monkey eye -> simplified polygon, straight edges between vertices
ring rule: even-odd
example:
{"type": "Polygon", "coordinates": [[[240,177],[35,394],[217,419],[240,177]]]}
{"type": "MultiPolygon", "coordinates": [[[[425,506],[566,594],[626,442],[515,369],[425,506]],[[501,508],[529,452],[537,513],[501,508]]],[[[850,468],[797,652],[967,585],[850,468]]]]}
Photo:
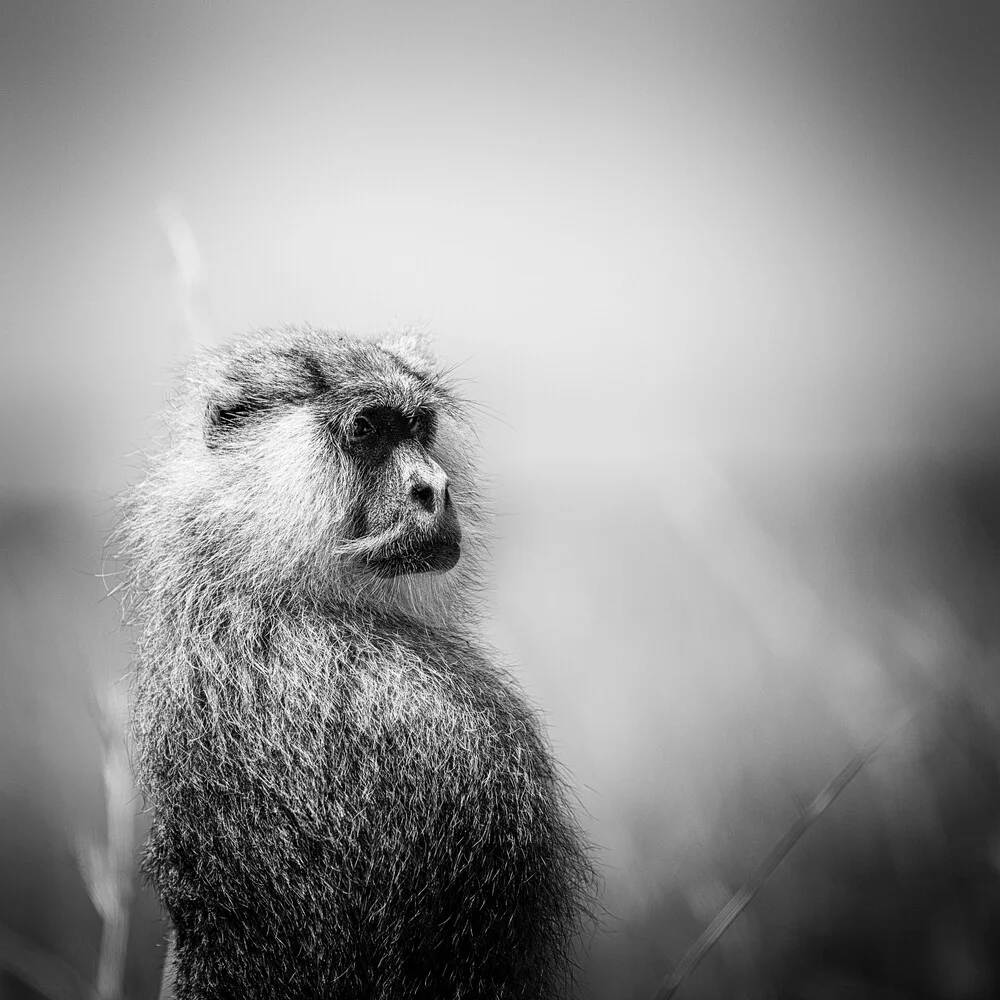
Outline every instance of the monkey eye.
{"type": "Polygon", "coordinates": [[[433,412],[424,408],[417,410],[406,418],[410,432],[415,437],[425,443],[433,436],[434,418],[433,412]]]}
{"type": "Polygon", "coordinates": [[[374,435],[376,429],[374,423],[368,418],[362,415],[358,415],[352,421],[347,430],[347,437],[353,443],[357,443],[365,441],[374,435]]]}

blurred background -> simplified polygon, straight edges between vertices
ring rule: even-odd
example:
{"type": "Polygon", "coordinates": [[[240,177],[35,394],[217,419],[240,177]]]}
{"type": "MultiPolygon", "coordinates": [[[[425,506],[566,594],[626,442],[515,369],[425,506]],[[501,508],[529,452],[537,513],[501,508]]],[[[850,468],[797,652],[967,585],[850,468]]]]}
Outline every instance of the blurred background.
{"type": "Polygon", "coordinates": [[[545,714],[557,752],[572,776],[604,877],[601,923],[580,954],[582,996],[646,999],[817,793],[871,738],[890,734],[877,755],[803,837],[678,993],[681,997],[987,997],[1000,994],[1000,127],[1000,7],[992,3],[513,2],[222,4],[6,0],[0,8],[0,335],[0,831],[0,997],[156,996],[164,924],[131,867],[142,831],[117,728],[128,647],[99,574],[116,491],[135,476],[169,377],[188,350],[254,326],[301,321],[364,333],[421,324],[487,409],[480,431],[498,513],[493,637],[545,714]]]}

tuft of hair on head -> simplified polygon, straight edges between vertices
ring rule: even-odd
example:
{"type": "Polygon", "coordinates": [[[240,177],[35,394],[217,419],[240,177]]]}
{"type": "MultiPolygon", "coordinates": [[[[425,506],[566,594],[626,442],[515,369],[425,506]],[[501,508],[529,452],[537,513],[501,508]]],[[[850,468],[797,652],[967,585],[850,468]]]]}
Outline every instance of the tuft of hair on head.
{"type": "Polygon", "coordinates": [[[437,358],[434,346],[434,338],[426,329],[414,327],[405,327],[385,335],[383,342],[390,350],[414,364],[427,367],[432,371],[437,365],[437,358]]]}

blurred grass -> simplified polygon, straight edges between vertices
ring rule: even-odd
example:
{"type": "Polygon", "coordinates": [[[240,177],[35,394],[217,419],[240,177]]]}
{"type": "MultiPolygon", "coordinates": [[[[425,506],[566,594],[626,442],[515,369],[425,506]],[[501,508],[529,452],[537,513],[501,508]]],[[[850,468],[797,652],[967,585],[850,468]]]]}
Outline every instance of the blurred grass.
{"type": "MultiPolygon", "coordinates": [[[[588,833],[601,850],[607,915],[583,957],[583,987],[594,1000],[649,997],[825,783],[901,708],[915,713],[793,848],[678,992],[678,997],[989,996],[1000,981],[1000,692],[996,671],[1000,641],[1000,465],[956,460],[948,464],[907,463],[848,474],[841,468],[755,466],[693,474],[635,472],[628,489],[595,487],[587,468],[528,469],[505,502],[527,513],[501,518],[497,549],[497,642],[511,653],[530,692],[545,709],[559,754],[582,787],[588,833]],[[610,545],[581,544],[605,532],[610,545]]],[[[41,498],[7,499],[0,508],[0,761],[0,925],[35,958],[48,955],[68,997],[74,983],[98,984],[102,938],[127,903],[132,829],[114,831],[114,815],[141,805],[122,785],[110,705],[94,710],[94,679],[109,685],[126,671],[127,648],[96,573],[106,522],[78,503],[41,498]],[[80,865],[81,843],[118,860],[80,865]],[[102,883],[125,891],[108,897],[102,883]]],[[[162,923],[149,892],[138,885],[129,921],[114,932],[126,962],[102,978],[106,996],[119,976],[130,1000],[155,996],[162,957],[162,923]]],[[[17,1000],[42,994],[9,964],[1,995],[17,1000]]]]}
{"type": "Polygon", "coordinates": [[[152,995],[157,975],[157,942],[162,930],[155,901],[141,888],[131,912],[131,948],[125,963],[125,900],[131,892],[135,836],[140,804],[129,781],[114,685],[126,670],[127,652],[114,603],[101,600],[105,589],[96,577],[107,521],[69,497],[6,497],[0,506],[0,813],[0,925],[6,932],[0,995],[14,999],[38,996],[14,970],[26,963],[39,975],[48,971],[52,995],[91,995],[78,992],[82,983],[103,1000],[123,992],[132,999],[152,995]]]}
{"type": "Polygon", "coordinates": [[[603,848],[610,916],[588,955],[588,982],[594,997],[647,997],[737,890],[809,801],[870,737],[880,735],[900,709],[915,714],[793,850],[682,989],[679,997],[836,995],[851,988],[866,996],[988,996],[996,983],[1000,894],[996,858],[1000,817],[997,684],[1000,489],[994,460],[956,455],[951,460],[895,459],[863,466],[821,458],[779,462],[749,461],[713,482],[678,473],[669,456],[647,463],[638,482],[586,468],[537,472],[541,481],[516,502],[532,516],[506,522],[499,590],[502,643],[539,672],[531,684],[553,716],[562,756],[584,783],[592,836],[603,848]]]}

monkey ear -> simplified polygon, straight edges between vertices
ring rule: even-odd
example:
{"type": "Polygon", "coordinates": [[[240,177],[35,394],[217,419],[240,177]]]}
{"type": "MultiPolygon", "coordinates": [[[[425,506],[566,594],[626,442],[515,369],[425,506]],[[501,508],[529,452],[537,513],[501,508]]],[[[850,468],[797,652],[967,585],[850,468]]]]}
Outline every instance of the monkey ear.
{"type": "Polygon", "coordinates": [[[417,363],[422,367],[432,366],[436,364],[436,357],[433,345],[433,337],[424,329],[405,329],[389,336],[385,342],[387,347],[402,358],[417,363]]]}
{"type": "Polygon", "coordinates": [[[246,423],[260,408],[247,394],[238,391],[238,387],[230,385],[225,392],[215,393],[207,402],[205,411],[204,434],[206,446],[214,448],[221,444],[228,433],[246,423]]]}

